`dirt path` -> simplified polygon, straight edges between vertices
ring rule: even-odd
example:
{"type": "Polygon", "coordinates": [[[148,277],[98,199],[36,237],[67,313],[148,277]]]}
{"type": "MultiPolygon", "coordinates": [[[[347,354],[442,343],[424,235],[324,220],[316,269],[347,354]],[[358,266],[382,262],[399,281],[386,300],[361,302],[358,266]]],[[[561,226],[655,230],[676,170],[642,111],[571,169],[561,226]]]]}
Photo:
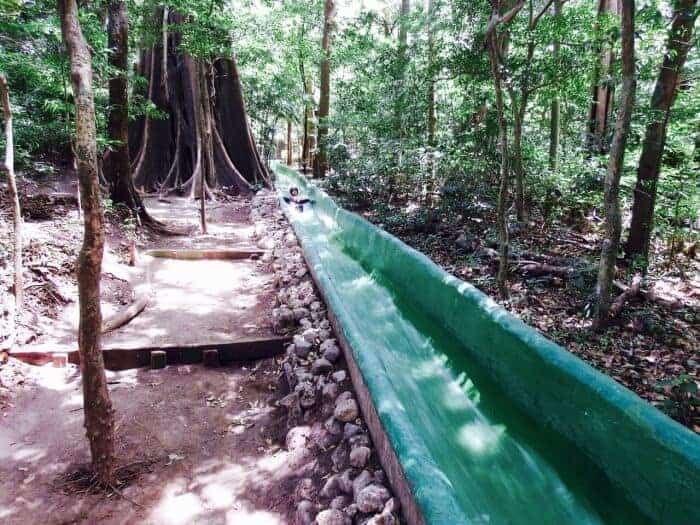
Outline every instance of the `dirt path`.
{"type": "MultiPolygon", "coordinates": [[[[109,374],[112,398],[116,409],[119,465],[130,465],[139,475],[137,481],[123,489],[124,496],[138,501],[143,507],[136,506],[121,498],[81,493],[75,486],[63,483],[64,476],[89,460],[82,422],[81,395],[78,368],[35,367],[12,362],[17,379],[12,398],[4,405],[0,428],[0,522],[24,524],[34,516],[44,516],[47,523],[195,523],[287,523],[293,511],[288,478],[296,468],[294,455],[281,449],[286,430],[274,406],[275,379],[273,358],[250,364],[208,370],[198,365],[169,367],[160,371],[132,370],[109,374]]],[[[179,261],[156,259],[146,261],[155,293],[147,310],[128,325],[105,337],[105,345],[133,346],[166,343],[214,342],[249,335],[270,334],[273,287],[269,264],[255,261],[179,261]]],[[[210,236],[196,234],[197,217],[195,204],[179,199],[167,204],[149,201],[157,218],[192,229],[194,236],[151,240],[144,248],[162,247],[213,248],[251,245],[254,226],[249,217],[249,203],[236,200],[220,203],[211,212],[210,236]]],[[[137,286],[148,272],[137,271],[125,276],[137,286]]],[[[58,337],[71,337],[67,331],[55,331],[58,337]]]]}

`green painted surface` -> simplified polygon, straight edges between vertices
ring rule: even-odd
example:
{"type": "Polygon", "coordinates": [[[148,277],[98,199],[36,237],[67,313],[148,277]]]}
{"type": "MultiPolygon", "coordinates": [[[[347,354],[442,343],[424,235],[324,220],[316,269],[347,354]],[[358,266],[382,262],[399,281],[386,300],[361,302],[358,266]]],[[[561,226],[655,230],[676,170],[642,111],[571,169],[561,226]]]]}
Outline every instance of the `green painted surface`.
{"type": "Polygon", "coordinates": [[[668,418],[611,379],[598,372],[508,314],[475,288],[445,273],[424,256],[355,215],[336,207],[332,200],[289,169],[277,167],[278,189],[283,195],[292,184],[317,202],[302,212],[292,207],[287,209],[308,258],[351,346],[376,408],[428,524],[548,524],[591,523],[638,524],[649,523],[700,524],[700,438],[668,418]]]}

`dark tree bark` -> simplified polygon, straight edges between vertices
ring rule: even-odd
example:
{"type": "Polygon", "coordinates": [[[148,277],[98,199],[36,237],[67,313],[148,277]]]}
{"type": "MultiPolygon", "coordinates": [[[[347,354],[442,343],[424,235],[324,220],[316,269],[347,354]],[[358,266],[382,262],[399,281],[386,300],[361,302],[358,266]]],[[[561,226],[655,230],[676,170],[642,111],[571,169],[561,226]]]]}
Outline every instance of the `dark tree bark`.
{"type": "Polygon", "coordinates": [[[82,375],[85,425],[91,450],[93,470],[97,481],[104,486],[112,486],[114,481],[114,412],[107,387],[101,344],[102,317],[100,303],[100,280],[104,243],[103,211],[98,178],[96,144],[96,131],[93,93],[91,56],[80,26],[76,0],[58,0],[63,38],[71,61],[71,80],[73,86],[75,105],[76,149],[84,223],[84,236],[77,267],[80,311],[79,334],[80,366],[82,375]]]}
{"type": "Polygon", "coordinates": [[[4,172],[8,180],[9,197],[13,208],[13,224],[14,244],[13,255],[14,277],[13,293],[14,297],[14,310],[11,314],[11,334],[7,341],[7,345],[10,349],[16,341],[16,326],[23,307],[23,276],[22,253],[23,246],[22,237],[22,219],[14,166],[13,120],[9,96],[8,84],[5,75],[0,74],[0,101],[2,105],[4,121],[5,149],[4,163],[0,168],[0,172],[4,172]]]}
{"type": "Polygon", "coordinates": [[[606,174],[604,198],[605,214],[605,237],[602,248],[596,289],[597,311],[594,325],[598,330],[603,328],[608,324],[611,302],[611,293],[621,233],[621,216],[619,198],[620,179],[624,163],[625,150],[630,127],[635,98],[636,84],[634,38],[634,0],[622,0],[621,30],[623,79],[619,106],[606,174]]]}
{"type": "Polygon", "coordinates": [[[486,32],[487,44],[495,90],[498,125],[498,150],[500,159],[499,178],[499,191],[497,211],[497,220],[500,244],[499,249],[499,268],[497,276],[497,282],[500,295],[504,298],[508,296],[507,282],[508,274],[509,240],[507,218],[508,183],[508,130],[504,107],[502,78],[501,44],[498,33],[498,27],[511,21],[523,7],[525,0],[519,0],[517,4],[505,14],[501,14],[501,0],[491,0],[492,12],[486,32]]]}
{"type": "Polygon", "coordinates": [[[638,257],[647,260],[653,227],[653,218],[658,182],[666,139],[667,127],[671,109],[676,99],[682,71],[692,44],[694,25],[699,13],[697,0],[675,0],[674,5],[673,21],[668,39],[667,48],[651,99],[651,107],[652,119],[647,126],[638,167],[629,237],[625,246],[625,251],[628,258],[638,257]]]}
{"type": "Polygon", "coordinates": [[[318,118],[317,139],[318,151],[314,161],[314,175],[317,177],[324,177],[328,169],[327,148],[326,142],[329,128],[328,121],[330,105],[330,71],[331,67],[330,60],[331,48],[334,24],[335,10],[335,0],[325,0],[324,5],[324,25],[322,39],[322,48],[323,56],[320,68],[320,92],[318,118]]]}
{"type": "MultiPolygon", "coordinates": [[[[612,44],[605,42],[598,51],[599,58],[594,73],[591,102],[589,117],[588,141],[590,147],[601,152],[606,150],[605,138],[607,133],[612,97],[612,86],[605,80],[612,72],[613,59],[612,44]]],[[[598,11],[599,17],[607,13],[620,15],[620,0],[598,0],[598,11]]]]}
{"type": "Polygon", "coordinates": [[[287,152],[286,165],[291,166],[293,162],[293,153],[292,130],[292,124],[291,120],[287,120],[287,141],[286,146],[287,152]]]}
{"type": "Polygon", "coordinates": [[[174,189],[187,192],[192,196],[197,195],[198,183],[198,145],[203,145],[206,150],[202,153],[205,158],[213,158],[213,168],[207,182],[209,187],[224,187],[239,193],[250,193],[253,184],[270,185],[270,177],[259,156],[248,120],[237,70],[233,59],[224,57],[212,59],[211,96],[208,96],[211,116],[211,140],[204,140],[196,120],[196,109],[200,104],[201,76],[203,71],[190,56],[180,50],[181,34],[167,29],[182,22],[182,16],[173,11],[162,12],[164,37],[142,55],[145,63],[138,67],[148,75],[149,98],[160,111],[168,117],[164,119],[144,117],[138,152],[133,168],[136,184],[148,190],[159,189],[163,191],[174,189]]]}

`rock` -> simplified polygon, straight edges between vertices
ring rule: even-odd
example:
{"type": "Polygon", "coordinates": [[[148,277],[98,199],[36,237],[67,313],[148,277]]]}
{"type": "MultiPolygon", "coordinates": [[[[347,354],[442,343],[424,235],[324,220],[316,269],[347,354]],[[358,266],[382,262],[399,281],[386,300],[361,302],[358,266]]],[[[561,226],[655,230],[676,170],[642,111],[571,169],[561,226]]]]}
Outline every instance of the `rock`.
{"type": "Polygon", "coordinates": [[[296,384],[297,384],[305,382],[309,382],[313,380],[313,375],[309,372],[307,368],[302,366],[299,366],[294,369],[294,373],[296,378],[296,384]]]}
{"type": "Polygon", "coordinates": [[[292,247],[296,246],[297,243],[296,238],[293,233],[289,232],[285,237],[284,241],[286,246],[288,247],[292,247]]]}
{"type": "Polygon", "coordinates": [[[397,514],[400,509],[400,503],[397,497],[391,497],[385,504],[383,511],[383,513],[397,514]]]}
{"type": "Polygon", "coordinates": [[[311,370],[314,375],[319,375],[329,373],[332,369],[332,364],[327,359],[323,358],[319,358],[313,362],[311,370]]]}
{"type": "Polygon", "coordinates": [[[293,410],[295,406],[299,406],[299,395],[297,392],[293,392],[279,400],[279,405],[285,407],[289,411],[293,410]]]}
{"type": "Polygon", "coordinates": [[[330,400],[334,400],[338,394],[338,385],[334,383],[328,383],[323,386],[322,393],[323,397],[330,400]]]}
{"type": "Polygon", "coordinates": [[[298,307],[293,310],[292,309],[292,313],[294,320],[299,321],[309,317],[310,313],[308,309],[303,307],[298,307]]]}
{"type": "Polygon", "coordinates": [[[339,483],[339,477],[336,473],[327,479],[319,494],[321,497],[330,499],[338,496],[341,489],[339,483]]]}
{"type": "Polygon", "coordinates": [[[337,398],[334,412],[334,416],[339,420],[343,422],[349,422],[354,421],[358,417],[359,413],[358,405],[352,397],[348,398],[341,398],[343,394],[342,394],[337,398]]]}
{"type": "Polygon", "coordinates": [[[316,517],[315,521],[316,525],[350,525],[351,522],[349,517],[340,510],[334,509],[327,509],[320,512],[316,517]]]}
{"type": "Polygon", "coordinates": [[[347,466],[349,458],[349,449],[345,444],[341,443],[336,447],[331,455],[331,460],[336,471],[339,471],[343,469],[347,466]]]}
{"type": "Polygon", "coordinates": [[[298,504],[294,520],[294,525],[313,525],[313,515],[315,511],[315,507],[311,501],[303,500],[298,504]]]}
{"type": "Polygon", "coordinates": [[[302,267],[295,272],[294,276],[298,279],[300,279],[304,277],[307,273],[307,269],[303,267],[302,267]]]}
{"type": "Polygon", "coordinates": [[[320,311],[322,308],[322,303],[319,301],[313,301],[309,306],[311,311],[320,311]]]}
{"type": "Polygon", "coordinates": [[[330,504],[330,508],[335,509],[341,510],[350,504],[350,500],[347,496],[343,495],[339,495],[334,498],[333,499],[330,504]]]}
{"type": "Polygon", "coordinates": [[[352,518],[353,517],[358,513],[358,509],[356,504],[354,503],[353,503],[349,505],[344,509],[345,514],[352,518]]]}
{"type": "Polygon", "coordinates": [[[346,440],[362,432],[362,428],[354,423],[346,423],[343,430],[343,435],[346,440]]]}
{"type": "Polygon", "coordinates": [[[349,458],[350,465],[360,469],[364,468],[369,460],[371,454],[371,450],[365,446],[361,446],[354,448],[350,451],[349,458]]]}
{"type": "Polygon", "coordinates": [[[303,337],[299,335],[295,335],[293,338],[293,342],[295,349],[295,354],[301,358],[306,358],[310,352],[313,345],[303,337]]]}
{"type": "Polygon", "coordinates": [[[352,392],[350,391],[344,391],[339,395],[338,400],[339,402],[343,400],[351,399],[353,396],[352,392]]]}
{"type": "Polygon", "coordinates": [[[347,374],[345,370],[340,370],[335,372],[334,372],[331,377],[336,383],[340,383],[344,381],[347,377],[347,374]]]}
{"type": "Polygon", "coordinates": [[[336,344],[328,345],[324,348],[324,346],[322,343],[321,348],[323,357],[329,361],[329,362],[334,363],[337,361],[341,354],[341,350],[336,344]]]}
{"type": "Polygon", "coordinates": [[[364,446],[369,447],[370,441],[367,435],[363,433],[359,433],[347,439],[352,449],[360,446],[364,446]]]}
{"type": "Polygon", "coordinates": [[[382,469],[378,469],[374,471],[374,479],[375,483],[381,484],[385,484],[386,478],[384,471],[382,469]]]}
{"type": "Polygon", "coordinates": [[[377,512],[382,511],[386,502],[390,498],[390,494],[384,486],[377,484],[370,484],[359,491],[356,496],[356,502],[360,511],[366,513],[377,512]]]}
{"type": "Polygon", "coordinates": [[[335,434],[341,436],[343,432],[343,428],[340,422],[335,419],[334,417],[330,417],[325,421],[324,426],[330,433],[335,434]]]}
{"type": "Polygon", "coordinates": [[[310,428],[307,426],[298,426],[290,429],[287,434],[285,440],[286,448],[291,451],[297,449],[306,447],[307,441],[310,434],[310,428]]]}
{"type": "Polygon", "coordinates": [[[364,489],[367,486],[371,484],[372,480],[372,476],[369,471],[364,470],[352,481],[352,492],[356,501],[360,491],[364,489]]]}
{"type": "Polygon", "coordinates": [[[318,338],[318,332],[316,329],[310,328],[303,331],[302,335],[303,339],[305,339],[310,344],[315,342],[318,338]]]}
{"type": "Polygon", "coordinates": [[[299,394],[299,399],[301,407],[305,408],[309,408],[316,404],[316,393],[313,384],[309,382],[303,382],[298,385],[295,389],[299,394]]]}
{"type": "Polygon", "coordinates": [[[295,492],[295,496],[297,500],[312,500],[316,499],[316,489],[311,478],[303,478],[297,485],[295,492]]]}
{"type": "Polygon", "coordinates": [[[385,512],[380,513],[382,514],[377,514],[373,516],[367,521],[366,525],[397,525],[398,523],[397,519],[393,514],[385,512]]]}
{"type": "Polygon", "coordinates": [[[351,478],[351,469],[346,469],[341,475],[337,477],[338,488],[345,494],[352,496],[353,494],[353,482],[351,478]]]}
{"type": "Polygon", "coordinates": [[[268,237],[266,237],[258,241],[258,247],[264,250],[272,250],[275,246],[275,241],[268,237]]]}

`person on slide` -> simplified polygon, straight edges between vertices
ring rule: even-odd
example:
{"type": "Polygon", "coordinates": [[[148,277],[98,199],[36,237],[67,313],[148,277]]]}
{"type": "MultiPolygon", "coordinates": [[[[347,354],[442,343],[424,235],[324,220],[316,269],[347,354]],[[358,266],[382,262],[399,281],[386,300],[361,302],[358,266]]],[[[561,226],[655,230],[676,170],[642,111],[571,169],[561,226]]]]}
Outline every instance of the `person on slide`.
{"type": "Polygon", "coordinates": [[[299,211],[303,211],[305,203],[310,205],[315,204],[313,200],[306,198],[301,198],[299,194],[299,189],[296,187],[291,187],[289,190],[290,196],[283,198],[286,204],[295,204],[299,211]]]}

